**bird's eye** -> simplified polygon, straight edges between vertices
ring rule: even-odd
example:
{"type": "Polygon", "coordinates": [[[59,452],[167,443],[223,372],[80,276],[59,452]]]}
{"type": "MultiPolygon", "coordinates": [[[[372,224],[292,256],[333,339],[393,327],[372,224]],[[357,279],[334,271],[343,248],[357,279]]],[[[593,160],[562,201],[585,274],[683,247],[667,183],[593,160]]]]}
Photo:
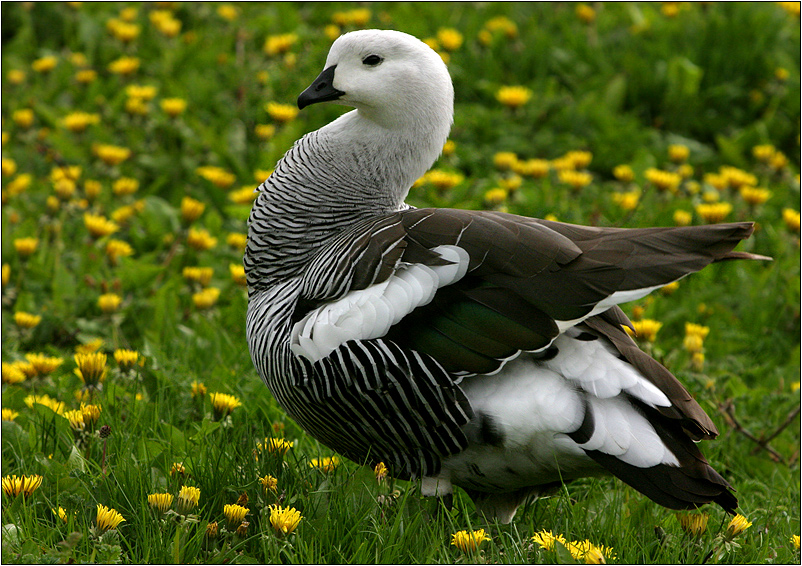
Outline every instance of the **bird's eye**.
{"type": "Polygon", "coordinates": [[[361,62],[365,65],[372,66],[376,66],[383,61],[382,57],[377,55],[373,54],[365,57],[361,62]]]}

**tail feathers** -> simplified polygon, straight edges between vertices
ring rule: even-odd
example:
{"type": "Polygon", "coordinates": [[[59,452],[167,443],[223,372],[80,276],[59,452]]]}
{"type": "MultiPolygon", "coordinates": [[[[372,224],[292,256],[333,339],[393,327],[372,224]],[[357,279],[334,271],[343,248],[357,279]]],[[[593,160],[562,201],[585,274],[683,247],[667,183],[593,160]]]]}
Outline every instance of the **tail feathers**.
{"type": "Polygon", "coordinates": [[[678,422],[660,414],[655,410],[639,404],[641,411],[649,420],[666,446],[674,455],[679,462],[679,466],[660,464],[651,467],[641,468],[623,461],[615,456],[598,451],[586,451],[586,454],[618,478],[659,504],[672,509],[692,509],[714,501],[729,513],[735,513],[738,503],[730,485],[716,470],[712,468],[694,443],[685,433],[678,422]]]}

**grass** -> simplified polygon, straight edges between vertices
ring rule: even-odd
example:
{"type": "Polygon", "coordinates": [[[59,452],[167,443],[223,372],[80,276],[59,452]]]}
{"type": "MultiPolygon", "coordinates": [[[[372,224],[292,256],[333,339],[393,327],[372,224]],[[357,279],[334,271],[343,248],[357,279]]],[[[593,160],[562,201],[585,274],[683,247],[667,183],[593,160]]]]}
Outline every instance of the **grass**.
{"type": "Polygon", "coordinates": [[[799,410],[800,350],[799,130],[800,114],[799,5],[726,3],[684,4],[527,4],[243,4],[228,15],[218,4],[2,3],[3,190],[2,194],[3,476],[40,475],[43,483],[27,497],[3,494],[3,562],[312,562],[316,563],[573,562],[563,545],[544,550],[530,538],[543,530],[613,548],[615,562],[799,562],[799,552],[789,539],[800,532],[799,410]],[[696,206],[708,199],[731,204],[726,220],[756,220],[758,229],[740,249],[772,256],[775,261],[717,264],[625,309],[632,317],[663,322],[653,342],[643,344],[685,383],[721,429],[721,437],[702,446],[707,457],[736,488],[742,512],[753,525],[732,541],[724,537],[729,519],[719,508],[706,507],[707,529],[697,536],[684,532],[676,515],[609,477],[576,481],[524,507],[510,526],[483,523],[460,491],[451,513],[437,513],[412,482],[377,481],[372,470],[348,461],[326,472],[309,464],[333,453],[304,434],[279,408],[252,368],[244,335],[245,291],[236,274],[252,190],[296,139],[342,113],[337,106],[317,106],[285,121],[267,113],[266,102],[290,104],[321,70],[332,35],[358,27],[395,28],[429,39],[446,27],[459,31],[460,46],[440,41],[457,89],[454,145],[434,167],[443,175],[426,177],[410,194],[412,204],[501,210],[586,224],[630,227],[674,224],[683,210],[694,224],[706,222],[696,206]],[[76,348],[109,354],[101,389],[87,389],[74,371],[76,348]],[[153,492],[178,496],[182,485],[201,489],[196,507],[157,513],[146,502],[153,492]],[[590,151],[591,162],[566,166],[591,176],[574,190],[556,171],[567,151],[590,151]],[[295,507],[303,516],[294,532],[279,536],[268,519],[274,504],[295,507]],[[490,540],[466,555],[450,543],[454,532],[486,528],[490,540]],[[103,407],[97,422],[77,431],[63,412],[78,409],[82,400],[103,407]],[[701,358],[684,348],[687,321],[709,327],[701,358]],[[495,99],[500,86],[527,86],[532,98],[514,109],[495,99]],[[86,211],[116,219],[117,231],[92,237],[83,218],[86,211]],[[98,503],[118,511],[125,520],[105,533],[95,517],[98,503]],[[223,506],[238,501],[248,507],[247,528],[226,522],[223,506]],[[220,414],[209,400],[216,392],[234,395],[242,404],[220,414]],[[71,129],[63,119],[78,110],[98,116],[82,131],[71,129]],[[652,169],[685,174],[673,189],[660,190],[652,169]],[[283,457],[257,447],[274,436],[295,443],[283,457]],[[749,203],[739,189],[743,183],[769,189],[767,201],[749,203]],[[104,161],[97,143],[131,150],[120,163],[104,161]],[[25,362],[32,352],[58,358],[57,367],[35,369],[25,362]],[[136,57],[140,67],[126,75],[108,70],[122,56],[136,57]],[[112,358],[117,349],[136,350],[140,362],[127,369],[112,358]],[[265,52],[266,38],[289,32],[295,37],[271,54],[265,52]],[[205,205],[197,220],[181,214],[186,195],[205,205]],[[525,170],[527,159],[546,159],[551,168],[543,177],[525,170]],[[493,164],[497,152],[515,152],[514,173],[493,164]],[[172,117],[161,106],[168,97],[186,101],[186,109],[172,117]],[[45,394],[65,404],[56,411],[26,397],[45,394]],[[109,256],[111,239],[130,245],[130,255],[109,256]],[[139,181],[133,193],[112,189],[121,177],[139,181]],[[25,329],[14,318],[20,312],[42,317],[25,329]],[[670,145],[687,147],[689,157],[671,161],[670,145]],[[631,166],[632,181],[612,173],[622,163],[631,166]],[[220,290],[205,303],[195,295],[205,287],[220,290]],[[277,478],[276,492],[262,488],[266,474],[277,478]],[[36,238],[36,250],[26,255],[22,238],[36,238]],[[56,65],[48,72],[33,69],[41,58],[56,65]],[[75,77],[83,69],[97,72],[87,83],[75,77]],[[113,296],[105,313],[98,300],[105,293],[113,296]],[[637,193],[623,206],[614,194],[637,193]],[[63,180],[56,177],[67,166],[79,166],[63,180]],[[185,267],[212,268],[209,278],[185,267]],[[209,232],[191,239],[190,228],[209,232]],[[50,509],[65,509],[64,521],[50,509]]]}

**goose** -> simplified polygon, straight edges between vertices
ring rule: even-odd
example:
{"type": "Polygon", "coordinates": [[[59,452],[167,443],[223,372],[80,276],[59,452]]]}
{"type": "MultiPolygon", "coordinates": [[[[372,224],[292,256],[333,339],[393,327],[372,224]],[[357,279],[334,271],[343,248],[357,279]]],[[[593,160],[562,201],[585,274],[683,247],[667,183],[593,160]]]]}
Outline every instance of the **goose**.
{"type": "Polygon", "coordinates": [[[395,30],[360,30],[341,35],[331,46],[323,71],[297,99],[299,109],[325,102],[354,108],[295,142],[260,186],[251,211],[244,262],[248,283],[247,338],[253,364],[279,404],[313,438],[355,462],[372,465],[383,462],[395,478],[420,480],[422,494],[449,500],[458,485],[473,499],[477,512],[507,524],[524,501],[565,482],[582,477],[611,474],[668,509],[690,509],[713,501],[732,514],[738,505],[731,486],[704,458],[696,442],[717,437],[717,427],[680,382],[664,367],[640,349],[623,328],[632,325],[618,304],[642,297],[713,262],[762,257],[732,250],[754,231],[751,223],[636,229],[580,226],[498,212],[412,207],[404,202],[412,185],[437,160],[452,126],[454,93],[450,75],[440,56],[419,39],[395,30]]]}

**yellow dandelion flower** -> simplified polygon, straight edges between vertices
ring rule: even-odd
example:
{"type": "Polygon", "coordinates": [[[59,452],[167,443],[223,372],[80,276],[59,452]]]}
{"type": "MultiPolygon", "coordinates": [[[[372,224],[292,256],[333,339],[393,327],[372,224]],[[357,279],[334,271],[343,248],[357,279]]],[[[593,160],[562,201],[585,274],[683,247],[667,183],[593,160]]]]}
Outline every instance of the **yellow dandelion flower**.
{"type": "Polygon", "coordinates": [[[14,160],[9,158],[3,157],[2,160],[2,176],[10,176],[14,174],[17,170],[17,166],[14,160]]]}
{"type": "Polygon", "coordinates": [[[211,267],[198,267],[188,266],[183,269],[182,274],[185,279],[189,281],[196,282],[205,287],[208,285],[213,275],[214,269],[211,267]]]}
{"type": "Polygon", "coordinates": [[[230,22],[235,20],[239,14],[239,9],[231,4],[222,4],[218,6],[216,13],[222,18],[230,22]]]}
{"type": "Polygon", "coordinates": [[[6,76],[9,82],[15,85],[20,84],[25,81],[26,77],[26,73],[24,71],[17,69],[13,69],[8,72],[6,76]]]}
{"type": "Polygon", "coordinates": [[[669,145],[668,150],[669,158],[672,162],[677,163],[683,163],[688,159],[690,152],[689,148],[687,146],[678,144],[672,144],[674,145],[669,145]]]}
{"type": "MultiPolygon", "coordinates": [[[[635,335],[640,339],[650,342],[654,342],[656,338],[656,335],[662,326],[662,323],[658,321],[650,319],[644,319],[637,321],[633,321],[633,326],[635,330],[635,335]]],[[[625,327],[628,333],[632,333],[629,327],[625,327]]]]}
{"type": "Polygon", "coordinates": [[[186,110],[187,104],[186,100],[179,98],[165,98],[160,101],[160,107],[169,117],[174,118],[180,115],[186,110]]]}
{"type": "Polygon", "coordinates": [[[586,24],[590,24],[594,22],[596,18],[596,11],[591,7],[586,4],[578,4],[575,9],[575,14],[582,22],[586,24]]]}
{"type": "Polygon", "coordinates": [[[300,512],[291,507],[283,507],[276,505],[269,506],[270,512],[270,522],[275,531],[284,535],[291,534],[298,526],[302,518],[300,512]]]}
{"type": "Polygon", "coordinates": [[[38,475],[24,476],[18,477],[15,473],[14,475],[2,477],[2,489],[5,495],[11,498],[16,497],[22,493],[26,499],[37,489],[42,485],[42,476],[38,475]]]}
{"type": "Polygon", "coordinates": [[[131,42],[139,36],[141,29],[138,24],[121,21],[118,20],[116,24],[112,28],[111,33],[115,38],[124,43],[131,42]]]}
{"type": "Polygon", "coordinates": [[[266,54],[270,56],[281,54],[288,52],[297,41],[298,37],[297,34],[291,33],[286,34],[267,36],[264,44],[263,49],[266,54]]]}
{"type": "Polygon", "coordinates": [[[106,164],[112,166],[117,165],[126,160],[131,156],[131,150],[127,148],[106,144],[93,144],[92,149],[93,153],[106,164]]]}
{"type": "Polygon", "coordinates": [[[274,493],[277,492],[277,487],[278,479],[269,474],[259,479],[262,485],[265,492],[273,491],[274,493]]]}
{"type": "Polygon", "coordinates": [[[6,193],[10,196],[15,196],[25,191],[31,185],[33,178],[32,174],[24,173],[19,175],[13,180],[6,184],[5,189],[6,193]]]}
{"type": "Polygon", "coordinates": [[[231,525],[235,525],[241,523],[245,516],[250,511],[249,508],[244,507],[240,505],[234,504],[225,504],[224,507],[224,514],[231,525]]]}
{"type": "Polygon", "coordinates": [[[388,476],[388,469],[383,462],[379,462],[374,469],[374,473],[376,478],[379,483],[383,482],[388,476]]]}
{"type": "Polygon", "coordinates": [[[193,398],[198,397],[202,397],[206,395],[207,391],[207,387],[201,382],[195,380],[191,384],[191,395],[193,398]]]}
{"type": "Polygon", "coordinates": [[[201,291],[193,294],[192,299],[195,306],[199,309],[208,309],[214,306],[217,302],[220,294],[220,289],[213,287],[207,287],[201,291]]]}
{"type": "Polygon", "coordinates": [[[242,405],[241,401],[236,397],[229,394],[214,392],[209,395],[215,415],[219,418],[229,415],[235,409],[242,405]]]}
{"type": "Polygon", "coordinates": [[[8,408],[2,408],[2,421],[13,421],[19,416],[18,412],[8,408]]]}
{"type": "Polygon", "coordinates": [[[244,250],[247,244],[247,235],[242,233],[229,233],[226,238],[226,244],[235,249],[244,250]]]}
{"type": "Polygon", "coordinates": [[[503,171],[512,169],[517,162],[518,162],[518,158],[516,154],[512,152],[498,152],[494,155],[493,162],[495,167],[503,171]]]}
{"type": "Polygon", "coordinates": [[[543,530],[535,534],[531,539],[534,542],[539,545],[541,549],[550,550],[554,550],[554,543],[558,542],[566,546],[567,542],[562,534],[555,535],[550,531],[543,530]]]}
{"type": "Polygon", "coordinates": [[[198,505],[200,494],[200,488],[185,485],[181,487],[178,495],[177,506],[178,512],[185,515],[186,514],[198,505]]]}
{"type": "Polygon", "coordinates": [[[635,209],[639,203],[641,194],[639,188],[634,190],[620,193],[613,193],[612,196],[613,202],[626,211],[630,211],[635,209]]]}
{"type": "Polygon", "coordinates": [[[512,167],[513,171],[517,174],[526,176],[538,179],[546,177],[551,169],[552,165],[548,160],[540,159],[530,159],[526,160],[518,160],[512,167]]]}
{"type": "Polygon", "coordinates": [[[230,264],[229,266],[230,274],[234,282],[239,285],[244,286],[247,284],[247,280],[244,268],[244,266],[239,264],[230,264]]]}
{"type": "Polygon", "coordinates": [[[744,186],[740,188],[740,194],[744,201],[746,202],[751,206],[756,206],[764,203],[772,196],[772,192],[767,189],[749,186],[744,186]]]}
{"type": "Polygon", "coordinates": [[[92,429],[98,421],[103,408],[99,405],[82,403],[80,407],[84,423],[88,428],[92,429]]]}
{"type": "Polygon", "coordinates": [[[648,181],[661,191],[668,191],[672,193],[676,192],[683,178],[679,174],[672,172],[660,170],[654,168],[650,168],[645,171],[645,176],[648,181]]]}
{"type": "Polygon", "coordinates": [[[267,140],[271,139],[274,135],[276,130],[275,126],[271,124],[256,124],[254,131],[257,137],[261,140],[267,140]]]}
{"type": "Polygon", "coordinates": [[[170,476],[174,476],[177,474],[182,476],[186,475],[186,468],[182,463],[178,462],[174,462],[171,467],[169,474],[170,476]]]}
{"type": "Polygon", "coordinates": [[[136,350],[122,349],[115,350],[113,355],[115,360],[120,368],[125,371],[130,369],[139,361],[140,355],[136,350]]]}
{"type": "Polygon", "coordinates": [[[58,59],[53,56],[47,56],[34,60],[31,66],[36,72],[47,73],[51,71],[56,67],[58,63],[58,59]]]}
{"type": "Polygon", "coordinates": [[[501,204],[507,199],[508,193],[507,189],[501,188],[493,188],[486,191],[484,195],[484,199],[485,203],[491,206],[496,206],[501,204]]]}
{"type": "Polygon", "coordinates": [[[127,96],[130,98],[137,98],[146,101],[152,100],[156,95],[158,91],[156,86],[150,85],[139,85],[133,84],[126,87],[125,91],[127,96]]]}
{"type": "Polygon", "coordinates": [[[624,164],[616,166],[613,170],[614,177],[620,181],[627,183],[634,181],[634,173],[631,166],[624,164]]]}
{"type": "Polygon", "coordinates": [[[225,189],[233,185],[236,180],[236,176],[233,174],[219,167],[213,166],[204,166],[196,168],[196,172],[198,175],[211,182],[217,187],[225,189]]]}
{"type": "Polygon", "coordinates": [[[147,103],[143,99],[137,98],[128,98],[125,103],[125,111],[132,115],[144,116],[148,114],[150,110],[150,108],[147,103]]]}
{"type": "Polygon", "coordinates": [[[685,163],[678,166],[677,173],[684,179],[688,179],[693,176],[694,172],[693,167],[689,164],[685,163]]]}
{"type": "Polygon", "coordinates": [[[462,35],[458,30],[451,28],[440,28],[437,33],[437,38],[442,48],[448,51],[455,51],[461,47],[464,39],[462,35]]]}
{"type": "Polygon", "coordinates": [[[15,249],[19,255],[23,257],[27,257],[31,255],[36,251],[39,242],[38,238],[19,238],[14,240],[14,245],[15,249]]]}
{"type": "Polygon", "coordinates": [[[51,508],[51,510],[55,517],[56,517],[62,521],[66,524],[68,521],[68,515],[65,509],[59,506],[59,507],[55,509],[51,508]]]}
{"type": "Polygon", "coordinates": [[[107,373],[106,363],[107,357],[105,354],[98,352],[92,353],[77,353],[74,357],[77,366],[75,373],[87,387],[97,387],[97,385],[105,380],[107,373]]]}
{"type": "Polygon", "coordinates": [[[12,119],[16,125],[23,129],[27,129],[31,127],[33,123],[34,119],[34,114],[32,109],[25,108],[17,110],[12,113],[12,119]]]}
{"type": "Polygon", "coordinates": [[[133,255],[133,249],[127,242],[120,240],[112,239],[107,242],[105,250],[107,256],[112,264],[116,266],[118,258],[123,257],[128,257],[133,255]]]}
{"type": "Polygon", "coordinates": [[[180,33],[182,26],[182,22],[172,16],[156,20],[158,21],[153,22],[158,31],[166,37],[171,38],[175,37],[180,33]]]}
{"type": "Polygon", "coordinates": [[[507,190],[511,193],[515,191],[521,187],[523,180],[520,176],[516,174],[511,174],[513,175],[500,179],[499,183],[503,188],[507,190]]]}
{"type": "Polygon", "coordinates": [[[674,223],[678,226],[687,226],[691,224],[692,220],[692,213],[684,210],[676,210],[673,215],[674,223]]]}
{"type": "Polygon", "coordinates": [[[111,62],[108,66],[108,70],[114,74],[125,75],[130,75],[136,72],[140,66],[140,59],[135,57],[123,56],[111,62]]]}
{"type": "Polygon", "coordinates": [[[782,212],[782,217],[785,224],[788,230],[794,232],[800,232],[800,212],[789,208],[785,208],[782,212]]]}
{"type": "Polygon", "coordinates": [[[762,145],[757,145],[752,148],[752,155],[760,162],[768,164],[776,153],[776,149],[773,145],[769,144],[760,144],[762,145]]]}
{"type": "Polygon", "coordinates": [[[707,223],[718,223],[723,221],[732,212],[732,204],[725,202],[718,203],[705,203],[696,205],[696,211],[707,223]]]}
{"type": "Polygon", "coordinates": [[[699,536],[705,532],[708,525],[709,515],[705,513],[678,513],[676,516],[683,531],[693,536],[699,536]]]}
{"type": "Polygon", "coordinates": [[[333,472],[340,464],[340,459],[334,455],[333,457],[315,458],[310,461],[309,465],[311,468],[315,468],[325,473],[333,472]]]}
{"type": "Polygon", "coordinates": [[[2,286],[6,286],[10,282],[11,274],[11,269],[9,264],[5,263],[6,264],[2,264],[2,286]]]}
{"type": "Polygon", "coordinates": [[[582,171],[575,171],[567,169],[565,170],[559,171],[558,176],[559,182],[570,185],[575,191],[589,185],[592,181],[592,177],[590,173],[582,171]]]}
{"type": "MultiPolygon", "coordinates": [[[[799,550],[800,548],[800,535],[792,535],[790,541],[795,550],[799,550]]],[[[793,4],[798,4],[797,2],[793,2],[793,4]]]]}
{"type": "Polygon", "coordinates": [[[747,518],[740,514],[736,514],[727,526],[727,530],[725,535],[727,539],[733,539],[751,526],[752,524],[747,518]]]}
{"type": "Polygon", "coordinates": [[[71,199],[76,189],[76,185],[75,181],[68,179],[64,178],[57,180],[54,184],[54,191],[58,197],[60,199],[64,201],[71,199]]]}
{"type": "Polygon", "coordinates": [[[9,384],[17,384],[23,382],[27,377],[25,372],[20,369],[18,365],[5,362],[2,362],[2,382],[9,384]]]}
{"type": "Polygon", "coordinates": [[[585,168],[589,165],[592,160],[593,156],[591,152],[587,151],[582,151],[574,150],[566,153],[564,157],[566,159],[572,163],[574,169],[581,169],[585,168]]]}
{"type": "Polygon", "coordinates": [[[484,529],[480,529],[469,532],[465,530],[458,531],[452,535],[451,545],[456,546],[461,552],[468,553],[478,550],[482,543],[488,540],[492,540],[486,534],[484,529]]]}
{"type": "Polygon", "coordinates": [[[237,204],[249,204],[253,202],[258,195],[257,191],[251,186],[247,186],[238,190],[232,191],[229,195],[229,199],[233,202],[237,204]]]}
{"type": "Polygon", "coordinates": [[[84,181],[84,194],[89,201],[94,201],[100,194],[102,190],[102,185],[99,181],[95,180],[88,179],[84,181]]]}
{"type": "Polygon", "coordinates": [[[68,411],[61,415],[67,419],[72,429],[77,431],[81,431],[85,429],[85,425],[83,412],[79,409],[68,411]]]}
{"type": "Polygon", "coordinates": [[[282,438],[265,438],[264,444],[258,442],[257,447],[259,451],[267,451],[268,453],[275,454],[282,456],[286,454],[293,446],[294,442],[286,440],[282,438]]]}
{"type": "Polygon", "coordinates": [[[200,251],[208,250],[214,248],[217,243],[217,239],[211,236],[211,235],[207,230],[203,229],[190,228],[187,237],[187,244],[194,249],[200,251]]]}
{"type": "Polygon", "coordinates": [[[124,196],[135,193],[139,187],[139,181],[133,178],[122,177],[114,181],[112,188],[115,195],[124,196]]]}
{"type": "Polygon", "coordinates": [[[517,25],[511,20],[505,16],[498,16],[493,18],[492,18],[485,23],[485,29],[490,32],[494,32],[501,31],[510,39],[517,37],[518,33],[517,25]]]}
{"type": "Polygon", "coordinates": [[[215,522],[208,523],[206,529],[206,537],[211,538],[215,538],[218,534],[218,524],[215,520],[215,522]]]}
{"type": "Polygon", "coordinates": [[[167,493],[156,493],[152,494],[149,494],[147,498],[149,506],[160,513],[164,513],[171,508],[174,498],[173,494],[167,493]]]}
{"type": "Polygon", "coordinates": [[[107,293],[102,295],[98,298],[97,305],[104,313],[108,314],[116,312],[119,308],[122,302],[122,297],[114,293],[107,293]]]}
{"type": "Polygon", "coordinates": [[[686,335],[694,335],[698,336],[704,340],[708,336],[710,329],[709,327],[689,322],[685,322],[685,331],[686,335]]]}
{"type": "Polygon", "coordinates": [[[264,106],[269,116],[274,120],[281,123],[285,123],[295,119],[299,111],[297,107],[293,105],[277,103],[278,102],[269,102],[264,106]]]}
{"type": "Polygon", "coordinates": [[[533,93],[529,88],[522,86],[504,86],[497,90],[496,95],[496,99],[503,105],[512,108],[517,108],[522,106],[529,101],[533,93]]]}
{"type": "Polygon", "coordinates": [[[719,173],[723,178],[727,185],[735,189],[738,189],[745,185],[753,186],[757,185],[757,178],[752,174],[735,167],[727,166],[720,166],[719,173]]]}
{"type": "Polygon", "coordinates": [[[674,282],[664,285],[660,290],[663,294],[668,295],[672,295],[679,287],[679,281],[674,281],[674,282]]]}
{"type": "Polygon", "coordinates": [[[63,359],[58,357],[50,357],[43,354],[35,353],[26,353],[25,358],[32,367],[34,371],[37,375],[46,375],[51,373],[57,369],[63,362],[63,359]]]}
{"type": "Polygon", "coordinates": [[[100,532],[105,532],[109,530],[116,529],[121,522],[125,521],[123,516],[113,508],[109,508],[101,504],[97,504],[97,510],[96,523],[97,527],[100,532]]]}
{"type": "Polygon", "coordinates": [[[36,315],[22,311],[17,311],[14,315],[15,324],[21,328],[29,329],[36,327],[40,323],[42,318],[40,315],[36,315]]]}
{"type": "Polygon", "coordinates": [[[187,196],[183,196],[180,207],[182,219],[187,224],[191,223],[198,219],[201,216],[205,209],[205,204],[202,202],[187,196]]]}
{"type": "Polygon", "coordinates": [[[23,399],[24,403],[30,408],[33,408],[34,404],[39,404],[47,407],[58,415],[64,415],[65,403],[51,398],[46,394],[44,395],[29,395],[23,399]]]}
{"type": "Polygon", "coordinates": [[[463,181],[463,176],[458,173],[449,172],[436,169],[434,169],[425,174],[425,180],[441,190],[447,190],[454,187],[463,181]]]}
{"type": "Polygon", "coordinates": [[[97,71],[90,69],[83,69],[76,72],[75,77],[75,81],[81,84],[88,84],[96,80],[97,76],[97,71]]]}
{"type": "Polygon", "coordinates": [[[770,161],[770,165],[773,169],[778,170],[783,168],[788,165],[788,160],[784,153],[777,151],[770,161]]]}

